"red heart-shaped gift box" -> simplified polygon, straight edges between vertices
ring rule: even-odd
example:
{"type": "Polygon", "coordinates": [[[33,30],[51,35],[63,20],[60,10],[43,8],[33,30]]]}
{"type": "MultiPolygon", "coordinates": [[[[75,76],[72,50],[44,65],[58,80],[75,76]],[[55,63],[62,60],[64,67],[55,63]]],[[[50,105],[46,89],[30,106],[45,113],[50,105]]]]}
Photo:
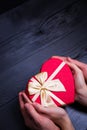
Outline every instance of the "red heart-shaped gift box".
{"type": "Polygon", "coordinates": [[[33,101],[37,102],[43,105],[44,106],[53,106],[57,105],[58,106],[62,106],[68,104],[70,104],[74,102],[75,93],[74,86],[74,81],[72,73],[68,65],[63,61],[57,58],[51,58],[44,62],[44,63],[41,68],[40,73],[32,77],[28,82],[26,89],[26,93],[29,98],[33,101]]]}

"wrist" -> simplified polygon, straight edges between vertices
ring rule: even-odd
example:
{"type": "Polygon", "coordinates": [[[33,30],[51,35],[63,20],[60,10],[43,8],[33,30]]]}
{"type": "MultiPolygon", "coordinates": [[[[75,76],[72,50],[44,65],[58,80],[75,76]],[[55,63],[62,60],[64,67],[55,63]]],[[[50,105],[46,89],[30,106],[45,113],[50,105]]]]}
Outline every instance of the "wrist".
{"type": "Polygon", "coordinates": [[[67,114],[61,119],[60,124],[60,126],[62,130],[75,130],[70,119],[69,118],[67,114]]]}
{"type": "Polygon", "coordinates": [[[87,85],[86,88],[85,86],[83,90],[82,88],[80,92],[79,90],[79,93],[76,94],[79,96],[76,96],[76,101],[85,106],[87,106],[87,85]]]}

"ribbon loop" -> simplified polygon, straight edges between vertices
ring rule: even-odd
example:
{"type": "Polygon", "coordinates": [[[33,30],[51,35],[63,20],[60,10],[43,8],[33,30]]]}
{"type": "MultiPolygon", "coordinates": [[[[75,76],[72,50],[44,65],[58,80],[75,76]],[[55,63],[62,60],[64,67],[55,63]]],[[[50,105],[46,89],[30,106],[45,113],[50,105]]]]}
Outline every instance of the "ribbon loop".
{"type": "MultiPolygon", "coordinates": [[[[62,100],[53,94],[52,91],[58,92],[61,91],[65,92],[66,91],[64,86],[59,79],[53,79],[53,81],[50,77],[49,79],[48,76],[47,72],[42,72],[40,73],[36,75],[35,74],[35,78],[31,78],[31,82],[29,82],[28,87],[29,94],[31,95],[35,94],[34,95],[32,99],[32,101],[36,101],[36,100],[40,94],[41,104],[44,106],[56,106],[56,105],[52,99],[52,98],[58,102],[63,105],[65,104],[62,100]]],[[[54,72],[54,76],[53,73],[51,77],[53,78],[57,72],[56,71],[59,71],[59,69],[55,69],[57,70],[54,72]]],[[[62,65],[63,68],[64,64],[64,62],[62,65]]]]}

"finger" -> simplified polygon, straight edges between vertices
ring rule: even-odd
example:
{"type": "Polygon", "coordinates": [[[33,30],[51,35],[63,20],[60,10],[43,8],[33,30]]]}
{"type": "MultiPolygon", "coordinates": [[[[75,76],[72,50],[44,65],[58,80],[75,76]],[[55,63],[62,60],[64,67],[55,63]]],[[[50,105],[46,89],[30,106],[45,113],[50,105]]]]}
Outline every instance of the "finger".
{"type": "Polygon", "coordinates": [[[45,116],[53,121],[53,122],[57,123],[58,119],[60,119],[60,118],[65,116],[66,115],[68,114],[66,112],[63,108],[59,107],[43,107],[42,105],[35,103],[33,103],[33,105],[38,112],[45,115],[45,116]]]}
{"type": "Polygon", "coordinates": [[[19,93],[19,100],[20,108],[22,115],[24,119],[25,125],[28,127],[32,128],[33,124],[33,122],[31,116],[29,116],[29,113],[28,115],[26,111],[25,110],[25,106],[24,108],[25,104],[25,102],[28,100],[24,99],[25,97],[26,99],[26,94],[22,93],[25,91],[23,91],[19,93]],[[24,95],[24,98],[23,97],[24,95]],[[25,101],[24,102],[24,100],[25,100],[25,101]]]}
{"type": "Polygon", "coordinates": [[[60,59],[64,61],[67,61],[67,57],[59,56],[52,56],[52,58],[56,58],[60,59]]]}
{"type": "Polygon", "coordinates": [[[83,72],[83,74],[85,78],[86,82],[87,80],[87,64],[81,62],[70,58],[67,58],[68,61],[73,63],[79,67],[83,72]]]}
{"type": "Polygon", "coordinates": [[[36,110],[40,113],[46,113],[47,111],[47,107],[43,107],[43,106],[35,102],[32,103],[34,104],[32,104],[36,110]]]}
{"type": "Polygon", "coordinates": [[[24,108],[25,110],[24,105],[25,104],[22,96],[22,92],[20,92],[19,95],[19,103],[21,112],[23,117],[25,117],[25,111],[24,108]]]}
{"type": "Polygon", "coordinates": [[[85,65],[85,63],[83,63],[74,59],[71,59],[69,56],[67,59],[68,61],[73,63],[79,67],[79,68],[83,69],[85,65]]]}
{"type": "Polygon", "coordinates": [[[28,98],[24,92],[20,92],[19,95],[19,99],[20,109],[22,113],[23,117],[24,115],[25,111],[24,113],[25,109],[24,111],[25,107],[24,109],[25,103],[31,103],[28,98]]]}
{"type": "Polygon", "coordinates": [[[72,69],[74,73],[82,73],[81,69],[76,66],[75,64],[67,62],[67,63],[71,69],[72,69]]]}
{"type": "Polygon", "coordinates": [[[73,74],[74,74],[74,78],[76,78],[75,81],[77,78],[77,76],[79,81],[81,78],[81,82],[82,80],[85,85],[85,81],[84,76],[82,71],[79,67],[72,63],[68,63],[68,64],[72,70],[73,74]]]}
{"type": "Polygon", "coordinates": [[[30,99],[29,101],[29,99],[25,93],[26,92],[22,92],[22,96],[25,103],[32,103],[30,99]]]}
{"type": "Polygon", "coordinates": [[[24,103],[22,95],[22,92],[20,92],[19,95],[19,100],[20,108],[23,109],[24,107],[24,103]]]}
{"type": "Polygon", "coordinates": [[[39,115],[35,109],[32,104],[26,103],[25,105],[25,109],[28,115],[36,122],[38,122],[40,118],[39,119],[39,115]]]}
{"type": "Polygon", "coordinates": [[[59,107],[43,107],[43,106],[39,104],[34,102],[32,105],[33,105],[36,110],[40,113],[46,114],[49,115],[56,112],[59,112],[63,109],[59,107]]]}
{"type": "Polygon", "coordinates": [[[79,67],[74,64],[70,63],[69,64],[69,65],[72,69],[74,73],[74,76],[75,82],[77,85],[75,86],[79,86],[75,88],[81,88],[86,87],[86,85],[83,73],[81,69],[79,68],[77,68],[79,67]]]}

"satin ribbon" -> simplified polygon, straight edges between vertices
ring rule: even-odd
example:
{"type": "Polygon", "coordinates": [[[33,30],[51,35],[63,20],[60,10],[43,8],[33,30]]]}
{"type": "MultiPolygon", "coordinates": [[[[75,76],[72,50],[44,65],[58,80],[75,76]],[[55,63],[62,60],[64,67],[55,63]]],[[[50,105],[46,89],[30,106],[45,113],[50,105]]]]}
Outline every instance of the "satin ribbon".
{"type": "Polygon", "coordinates": [[[50,106],[56,106],[55,101],[54,103],[53,99],[60,103],[61,105],[65,105],[65,103],[59,98],[52,93],[53,92],[61,92],[59,91],[65,92],[66,90],[64,86],[60,80],[58,79],[53,79],[59,72],[64,66],[65,64],[65,62],[62,62],[51,75],[52,76],[48,77],[48,73],[46,72],[42,72],[34,76],[36,77],[34,78],[35,77],[31,78],[31,82],[29,82],[28,86],[28,90],[30,95],[34,95],[32,99],[31,99],[33,102],[37,100],[38,96],[40,96],[41,102],[42,105],[47,107],[50,106]]]}

